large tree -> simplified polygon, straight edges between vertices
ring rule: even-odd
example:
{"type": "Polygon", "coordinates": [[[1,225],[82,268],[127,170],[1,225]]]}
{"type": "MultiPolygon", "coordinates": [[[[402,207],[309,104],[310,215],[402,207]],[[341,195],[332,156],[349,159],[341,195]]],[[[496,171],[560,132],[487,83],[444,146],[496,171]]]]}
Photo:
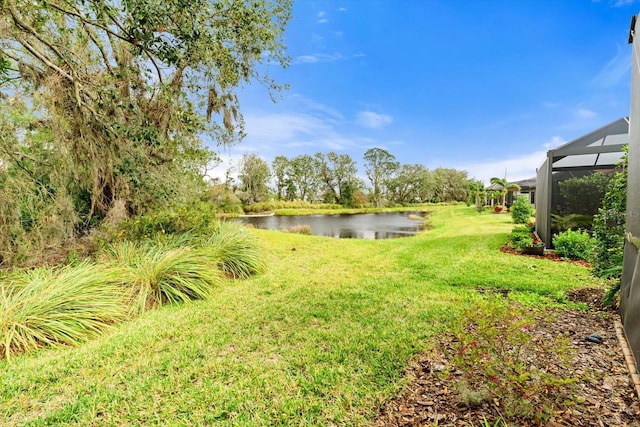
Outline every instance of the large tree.
{"type": "MultiPolygon", "coordinates": [[[[178,195],[175,179],[187,172],[197,173],[210,159],[201,138],[204,134],[220,144],[229,144],[243,135],[243,123],[234,89],[244,82],[259,80],[275,90],[276,84],[256,66],[263,61],[287,63],[282,42],[284,27],[290,15],[290,0],[123,0],[39,0],[0,0],[0,92],[5,97],[27,98],[30,105],[36,107],[32,127],[43,127],[52,130],[51,147],[67,157],[69,171],[90,198],[90,213],[106,214],[116,200],[124,200],[131,211],[143,209],[146,204],[178,195]]],[[[19,155],[4,148],[5,156],[19,155]]]]}
{"type": "Polygon", "coordinates": [[[64,220],[64,231],[79,226],[73,222],[82,220],[85,229],[119,205],[132,215],[154,207],[182,201],[201,185],[207,163],[214,158],[205,141],[215,144],[232,144],[245,134],[235,90],[239,85],[258,80],[274,91],[277,87],[260,63],[288,65],[282,38],[292,8],[288,0],[0,0],[0,122],[0,200],[12,200],[10,209],[0,209],[0,233],[9,233],[10,238],[0,240],[0,253],[15,250],[1,242],[19,242],[25,232],[64,220]]]}
{"type": "Polygon", "coordinates": [[[240,163],[238,177],[240,184],[240,191],[241,199],[245,204],[249,204],[259,202],[266,200],[268,193],[268,182],[271,176],[271,172],[266,161],[255,154],[244,154],[240,163]]]}
{"type": "Polygon", "coordinates": [[[289,159],[282,155],[278,155],[280,156],[276,156],[272,163],[272,167],[273,175],[275,183],[275,190],[276,196],[278,200],[282,200],[286,197],[286,193],[287,187],[290,181],[287,173],[289,166],[289,159]]]}
{"type": "Polygon", "coordinates": [[[433,175],[425,166],[418,164],[403,164],[388,184],[390,200],[396,204],[423,203],[431,200],[434,194],[435,184],[433,175]]]}
{"type": "Polygon", "coordinates": [[[449,168],[438,168],[433,171],[435,183],[435,193],[434,197],[439,201],[466,201],[470,192],[469,185],[468,172],[449,168]]]}
{"type": "Polygon", "coordinates": [[[361,184],[357,178],[357,166],[354,160],[347,154],[338,154],[334,152],[330,152],[326,154],[320,153],[316,153],[315,157],[319,166],[319,172],[320,178],[324,186],[325,201],[345,205],[349,205],[353,204],[353,196],[361,184]]]}
{"type": "Polygon", "coordinates": [[[317,198],[317,193],[320,183],[318,171],[319,166],[317,160],[313,157],[309,155],[300,155],[291,159],[289,162],[287,175],[292,187],[296,189],[295,193],[297,198],[303,201],[313,201],[317,198]]]}
{"type": "Polygon", "coordinates": [[[399,169],[400,165],[394,156],[384,149],[378,148],[374,148],[367,150],[364,154],[365,166],[365,170],[368,178],[371,183],[373,191],[371,199],[377,207],[382,206],[388,190],[388,185],[394,173],[399,169]]]}

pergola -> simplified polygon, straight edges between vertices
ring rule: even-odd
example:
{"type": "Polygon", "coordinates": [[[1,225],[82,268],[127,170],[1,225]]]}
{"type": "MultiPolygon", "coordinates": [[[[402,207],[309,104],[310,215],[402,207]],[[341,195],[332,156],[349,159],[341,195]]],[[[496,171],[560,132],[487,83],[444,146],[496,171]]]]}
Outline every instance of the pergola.
{"type": "Polygon", "coordinates": [[[582,176],[599,170],[601,171],[614,169],[617,162],[619,162],[623,154],[623,147],[629,143],[629,118],[624,117],[552,150],[547,151],[547,158],[537,170],[536,225],[536,231],[546,247],[551,247],[551,218],[552,208],[559,196],[558,182],[565,179],[582,176]]]}

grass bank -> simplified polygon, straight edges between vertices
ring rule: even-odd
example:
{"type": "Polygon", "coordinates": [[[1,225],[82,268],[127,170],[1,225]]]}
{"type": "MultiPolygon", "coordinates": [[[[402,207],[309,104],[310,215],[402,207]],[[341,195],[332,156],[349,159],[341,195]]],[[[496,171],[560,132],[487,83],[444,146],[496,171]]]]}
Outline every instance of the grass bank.
{"type": "Polygon", "coordinates": [[[433,229],[416,237],[378,241],[330,239],[255,229],[266,255],[267,271],[260,276],[223,283],[211,299],[150,312],[132,322],[118,326],[114,332],[76,348],[42,350],[36,354],[0,362],[0,419],[3,425],[283,425],[365,425],[374,417],[380,405],[403,386],[403,370],[412,356],[425,349],[435,336],[444,332],[462,308],[481,297],[476,289],[513,289],[513,297],[532,304],[543,304],[569,288],[597,285],[583,267],[498,252],[512,226],[509,215],[479,214],[466,206],[431,207],[433,229]]]}

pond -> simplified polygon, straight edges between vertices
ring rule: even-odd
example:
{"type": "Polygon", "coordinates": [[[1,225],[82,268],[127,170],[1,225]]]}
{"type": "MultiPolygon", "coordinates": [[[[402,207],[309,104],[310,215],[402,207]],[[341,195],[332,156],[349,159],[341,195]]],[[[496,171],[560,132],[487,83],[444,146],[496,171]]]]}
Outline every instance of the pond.
{"type": "Polygon", "coordinates": [[[287,230],[297,226],[306,225],[310,226],[313,235],[341,238],[383,239],[413,236],[424,229],[424,218],[428,213],[416,211],[412,212],[373,213],[355,214],[327,215],[292,216],[244,216],[237,218],[243,222],[250,224],[257,228],[275,230],[287,230]]]}

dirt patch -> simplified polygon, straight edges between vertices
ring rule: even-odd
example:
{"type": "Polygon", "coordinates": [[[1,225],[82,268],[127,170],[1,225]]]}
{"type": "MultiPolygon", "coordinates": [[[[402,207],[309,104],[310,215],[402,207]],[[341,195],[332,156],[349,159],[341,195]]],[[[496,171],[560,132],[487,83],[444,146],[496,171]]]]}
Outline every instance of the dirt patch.
{"type": "MultiPolygon", "coordinates": [[[[570,300],[591,305],[589,310],[577,310],[555,309],[536,317],[536,323],[531,330],[537,339],[545,340],[560,334],[568,336],[571,361],[571,372],[562,373],[578,380],[573,396],[566,396],[574,403],[556,411],[551,419],[542,424],[548,427],[573,426],[640,426],[640,408],[613,324],[618,315],[609,308],[600,306],[602,291],[597,289],[580,289],[566,294],[570,300]],[[600,345],[585,339],[595,333],[602,339],[600,345]]],[[[388,402],[373,425],[377,427],[394,426],[481,426],[485,418],[492,427],[502,414],[500,406],[496,401],[483,402],[474,406],[466,406],[457,390],[455,376],[443,376],[451,356],[446,344],[442,348],[420,356],[406,369],[409,382],[401,396],[388,402]]],[[[526,426],[541,425],[538,423],[521,419],[508,419],[509,425],[526,426]]],[[[535,366],[546,366],[545,354],[534,354],[535,366]]]]}

